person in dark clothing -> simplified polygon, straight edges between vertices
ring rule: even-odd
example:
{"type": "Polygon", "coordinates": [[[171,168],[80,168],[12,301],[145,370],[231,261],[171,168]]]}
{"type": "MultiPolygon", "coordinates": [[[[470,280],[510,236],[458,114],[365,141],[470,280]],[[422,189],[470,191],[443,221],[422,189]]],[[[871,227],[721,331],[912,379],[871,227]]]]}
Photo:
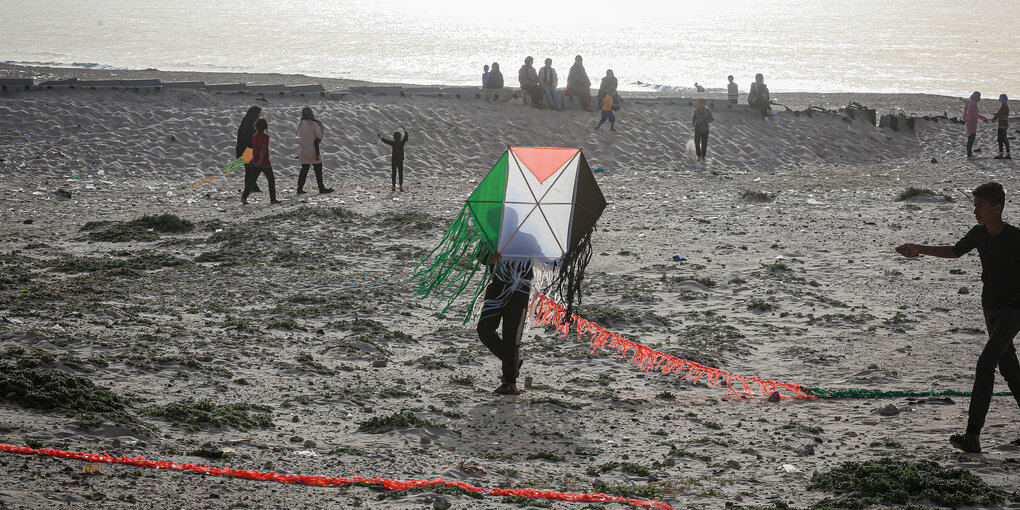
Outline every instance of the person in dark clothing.
{"type": "Polygon", "coordinates": [[[774,114],[770,106],[770,95],[767,86],[763,83],[763,74],[759,73],[755,76],[755,81],[751,84],[748,97],[748,103],[749,107],[760,111],[764,121],[769,122],[769,115],[774,114]]]}
{"type": "Polygon", "coordinates": [[[534,60],[532,56],[527,56],[518,74],[520,88],[529,94],[532,100],[532,105],[536,108],[541,108],[542,99],[545,95],[545,91],[540,84],[538,75],[533,65],[534,60]]]}
{"type": "Polygon", "coordinates": [[[494,62],[489,73],[488,80],[484,88],[489,89],[502,89],[504,86],[504,78],[499,68],[499,63],[494,62]]]}
{"type": "Polygon", "coordinates": [[[699,161],[704,161],[707,155],[707,146],[709,131],[709,125],[713,120],[712,111],[707,108],[705,99],[700,99],[698,103],[698,107],[693,114],[692,124],[694,128],[694,138],[697,157],[699,161]]]}
{"type": "Polygon", "coordinates": [[[567,80],[567,93],[572,97],[577,97],[582,108],[586,111],[592,112],[590,96],[591,81],[584,68],[582,56],[578,55],[575,58],[575,62],[570,69],[567,80]]]}
{"type": "Polygon", "coordinates": [[[269,154],[269,145],[268,124],[265,118],[258,118],[254,124],[256,131],[252,138],[253,157],[251,163],[254,170],[246,176],[246,184],[241,200],[244,205],[248,204],[247,199],[260,174],[265,173],[269,188],[271,204],[280,204],[276,197],[275,180],[269,154]]]}
{"type": "MultiPolygon", "coordinates": [[[[514,256],[503,257],[500,253],[493,254],[484,249],[480,257],[488,263],[492,278],[486,289],[482,310],[477,325],[477,333],[483,344],[501,361],[502,383],[494,392],[515,395],[520,393],[515,385],[523,362],[520,356],[520,341],[529,301],[532,280],[534,276],[532,259],[528,257],[514,256]],[[496,332],[502,322],[502,337],[496,332]]],[[[535,237],[519,230],[503,249],[513,253],[537,253],[541,252],[535,237]]],[[[505,214],[503,224],[514,225],[519,220],[515,209],[510,207],[503,209],[491,209],[489,215],[499,215],[501,211],[505,214]]]]}
{"type": "Polygon", "coordinates": [[[597,98],[597,104],[602,105],[606,95],[610,94],[610,91],[616,92],[618,81],[611,69],[606,71],[606,75],[601,80],[597,98]]]}
{"type": "MultiPolygon", "coordinates": [[[[257,119],[262,118],[262,109],[257,106],[252,106],[247,112],[239,125],[237,139],[237,144],[235,154],[235,158],[241,158],[246,149],[252,149],[252,138],[256,131],[254,125],[257,119]]],[[[255,169],[250,162],[244,163],[245,173],[245,183],[247,183],[250,175],[255,169]]],[[[255,188],[250,190],[250,192],[261,192],[256,182],[255,188]]]]}
{"type": "Polygon", "coordinates": [[[1020,365],[1014,344],[1014,338],[1020,330],[1020,229],[1005,223],[1001,217],[1006,194],[999,183],[990,182],[973,189],[975,225],[955,246],[930,246],[903,244],[895,250],[907,258],[921,254],[944,258],[957,258],[976,248],[981,262],[983,288],[981,298],[989,338],[978,359],[975,378],[969,407],[966,433],[950,436],[950,444],[968,453],[981,453],[979,437],[991,401],[996,365],[1020,406],[1020,365]]]}
{"type": "Polygon", "coordinates": [[[392,147],[391,163],[392,177],[392,190],[397,192],[398,177],[399,172],[399,188],[402,193],[404,190],[402,185],[403,179],[404,144],[406,144],[408,137],[406,129],[402,126],[399,127],[403,132],[402,138],[400,132],[393,132],[393,140],[386,139],[382,137],[381,133],[376,134],[382,142],[392,147]]]}
{"type": "Polygon", "coordinates": [[[993,122],[997,122],[997,141],[999,150],[999,154],[992,159],[1006,159],[1011,160],[1009,140],[1007,135],[1010,111],[1008,103],[1008,96],[1005,94],[1000,94],[999,99],[1000,107],[991,120],[993,122]]]}

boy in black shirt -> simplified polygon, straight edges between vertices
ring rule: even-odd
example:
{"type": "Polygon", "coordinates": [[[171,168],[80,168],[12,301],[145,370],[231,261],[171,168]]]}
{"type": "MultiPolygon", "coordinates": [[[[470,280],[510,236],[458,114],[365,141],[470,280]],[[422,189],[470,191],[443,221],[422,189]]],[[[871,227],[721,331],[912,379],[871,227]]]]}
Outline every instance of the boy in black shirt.
{"type": "Polygon", "coordinates": [[[982,305],[989,338],[978,360],[974,385],[969,407],[966,433],[950,436],[950,444],[968,453],[981,453],[979,434],[984,424],[993,391],[994,373],[996,365],[1020,405],[1020,364],[1013,341],[1020,329],[1020,229],[1003,222],[1001,215],[1006,195],[1000,183],[989,182],[973,190],[976,225],[955,246],[929,246],[906,244],[897,247],[896,251],[907,258],[921,254],[945,258],[957,258],[977,247],[982,267],[982,305]]]}

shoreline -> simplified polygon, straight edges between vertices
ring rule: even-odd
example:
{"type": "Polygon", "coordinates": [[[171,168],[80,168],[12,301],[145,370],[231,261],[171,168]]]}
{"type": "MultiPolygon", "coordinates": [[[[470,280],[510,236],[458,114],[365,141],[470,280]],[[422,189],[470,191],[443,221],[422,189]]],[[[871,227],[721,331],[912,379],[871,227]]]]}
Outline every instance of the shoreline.
{"type": "MultiPolygon", "coordinates": [[[[139,79],[158,79],[162,81],[203,81],[207,83],[279,84],[288,85],[321,84],[328,90],[344,90],[357,86],[434,87],[443,85],[422,85],[401,83],[373,82],[361,80],[317,77],[301,74],[269,73],[244,73],[189,71],[164,71],[156,69],[132,70],[36,66],[2,63],[0,67],[0,79],[10,78],[19,79],[33,78],[38,81],[57,80],[76,78],[84,80],[139,79]]],[[[962,115],[962,106],[957,97],[934,94],[913,93],[824,92],[772,91],[776,101],[781,105],[796,110],[817,106],[828,109],[837,109],[855,101],[878,111],[879,115],[901,108],[907,115],[921,116],[946,114],[950,118],[962,115]]],[[[623,97],[647,98],[726,99],[726,92],[702,92],[622,91],[623,97]]],[[[995,106],[994,98],[987,97],[982,100],[985,110],[991,111],[995,106]]],[[[741,86],[740,103],[746,102],[747,86],[741,86]]]]}

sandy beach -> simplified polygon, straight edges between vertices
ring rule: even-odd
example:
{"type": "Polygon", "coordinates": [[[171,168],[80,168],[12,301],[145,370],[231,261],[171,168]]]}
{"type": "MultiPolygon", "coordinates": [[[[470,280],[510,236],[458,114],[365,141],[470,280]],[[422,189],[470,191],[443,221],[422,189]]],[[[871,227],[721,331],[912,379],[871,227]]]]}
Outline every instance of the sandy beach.
{"type": "MultiPolygon", "coordinates": [[[[982,437],[983,455],[962,454],[946,441],[965,427],[968,398],[798,399],[729,398],[722,390],[639,369],[618,356],[538,326],[525,331],[522,376],[534,381],[519,397],[494,395],[499,365],[457,313],[441,320],[433,303],[418,300],[408,279],[507,145],[582,148],[609,203],[598,225],[580,316],[663,352],[739,374],[833,389],[969,391],[986,332],[980,312],[980,262],[975,252],[956,260],[900,258],[892,249],[900,243],[954,244],[974,223],[968,190],[993,179],[1007,190],[1004,220],[1020,222],[1017,163],[994,160],[994,126],[978,128],[979,160],[967,162],[963,124],[917,119],[915,130],[894,131],[837,113],[794,114],[814,105],[833,110],[854,100],[884,113],[898,107],[910,114],[961,116],[958,98],[925,95],[772,93],[788,108],[768,123],[742,109],[715,108],[706,164],[694,162],[689,100],[722,96],[627,94],[614,133],[594,130],[597,113],[537,111],[516,102],[495,104],[473,99],[345,95],[340,99],[241,96],[167,90],[149,96],[120,91],[54,90],[0,95],[0,217],[7,233],[0,242],[0,314],[0,366],[28,377],[50,368],[110,390],[123,410],[39,409],[0,394],[0,442],[288,473],[464,480],[477,486],[623,494],[659,499],[675,508],[772,507],[776,500],[804,508],[834,494],[808,488],[812,480],[846,462],[891,458],[965,469],[1007,492],[1020,488],[1020,432],[1014,399],[995,396],[982,437]],[[265,192],[240,205],[241,171],[198,185],[232,160],[238,122],[251,104],[265,109],[281,205],[271,206],[265,192]],[[297,195],[297,124],[302,106],[311,106],[327,129],[322,147],[328,195],[297,195]],[[404,193],[390,192],[389,148],[376,140],[402,125],[409,131],[404,193]],[[192,223],[171,233],[136,219],[171,213],[192,223]],[[217,406],[204,421],[191,411],[200,400],[217,406]],[[409,424],[386,419],[405,411],[420,420],[409,424]],[[909,188],[931,191],[896,201],[909,188]]],[[[624,508],[542,500],[526,501],[434,491],[382,492],[377,486],[311,487],[109,465],[88,476],[79,461],[0,453],[0,506],[7,508],[441,508],[438,497],[458,508],[624,508]]],[[[196,80],[221,83],[323,83],[331,91],[364,83],[302,76],[71,70],[0,65],[0,77],[196,80]]],[[[991,117],[994,102],[985,100],[981,112],[991,117]]],[[[1019,122],[1008,131],[1016,147],[1019,122]]]]}

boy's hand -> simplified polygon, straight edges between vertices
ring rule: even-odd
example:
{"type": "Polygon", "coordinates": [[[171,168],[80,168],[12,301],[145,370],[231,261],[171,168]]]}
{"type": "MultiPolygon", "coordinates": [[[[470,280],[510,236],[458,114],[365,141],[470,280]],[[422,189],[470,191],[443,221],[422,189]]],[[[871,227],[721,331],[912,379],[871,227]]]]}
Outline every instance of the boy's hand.
{"type": "Polygon", "coordinates": [[[382,138],[381,133],[377,133],[377,137],[381,139],[382,138]]]}
{"type": "Polygon", "coordinates": [[[497,264],[501,256],[499,253],[494,253],[490,258],[490,264],[497,264]]]}
{"type": "Polygon", "coordinates": [[[918,246],[914,244],[904,244],[895,248],[897,252],[905,257],[910,258],[918,256],[920,252],[918,246]]]}

